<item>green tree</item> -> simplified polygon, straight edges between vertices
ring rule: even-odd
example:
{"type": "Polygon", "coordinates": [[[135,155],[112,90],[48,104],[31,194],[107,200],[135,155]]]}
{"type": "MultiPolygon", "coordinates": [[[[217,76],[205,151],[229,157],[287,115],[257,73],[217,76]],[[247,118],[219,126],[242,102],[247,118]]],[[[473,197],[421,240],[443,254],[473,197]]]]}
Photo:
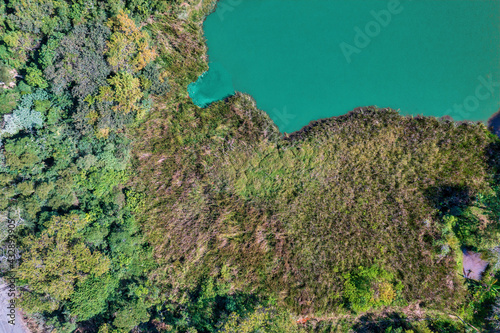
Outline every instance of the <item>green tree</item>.
{"type": "Polygon", "coordinates": [[[112,274],[107,274],[101,277],[93,276],[77,284],[75,291],[71,296],[70,307],[71,314],[76,316],[78,321],[83,321],[91,318],[106,311],[107,307],[107,300],[117,287],[118,285],[118,281],[112,274]]]}
{"type": "Polygon", "coordinates": [[[42,88],[43,89],[48,87],[48,82],[44,79],[43,74],[41,70],[33,66],[31,66],[27,68],[26,81],[30,86],[42,88]]]}
{"type": "Polygon", "coordinates": [[[110,262],[108,258],[98,251],[91,252],[82,238],[82,231],[88,223],[87,219],[74,215],[55,216],[45,224],[46,229],[37,237],[31,235],[23,240],[25,250],[22,263],[16,271],[16,277],[28,284],[30,291],[24,293],[22,299],[23,307],[30,312],[38,312],[44,310],[55,310],[60,306],[60,302],[71,299],[76,283],[84,283],[90,276],[99,277],[105,274],[110,269],[110,262]],[[51,301],[44,305],[42,299],[50,299],[51,301]]]}
{"type": "Polygon", "coordinates": [[[98,98],[101,101],[112,102],[116,103],[113,108],[115,111],[119,111],[123,113],[128,113],[132,111],[138,111],[139,109],[137,102],[142,98],[143,94],[140,88],[140,80],[127,72],[121,72],[107,80],[112,86],[106,86],[101,88],[98,98]]]}
{"type": "Polygon", "coordinates": [[[116,313],[113,323],[116,327],[129,331],[140,324],[149,320],[150,316],[147,310],[147,306],[138,300],[134,302],[130,302],[127,304],[116,313]]]}

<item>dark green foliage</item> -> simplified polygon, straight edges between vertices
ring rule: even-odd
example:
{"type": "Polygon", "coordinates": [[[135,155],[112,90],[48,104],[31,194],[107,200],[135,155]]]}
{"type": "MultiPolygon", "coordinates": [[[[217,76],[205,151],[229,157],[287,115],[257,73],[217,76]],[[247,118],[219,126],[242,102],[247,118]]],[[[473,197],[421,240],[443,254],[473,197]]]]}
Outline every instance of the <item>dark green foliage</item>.
{"type": "Polygon", "coordinates": [[[477,250],[487,250],[499,245],[500,239],[500,187],[496,185],[487,194],[479,194],[470,205],[460,211],[456,216],[454,227],[454,231],[460,242],[463,246],[477,250]]]}
{"type": "Polygon", "coordinates": [[[16,13],[8,15],[9,24],[13,26],[17,29],[23,31],[37,34],[42,32],[46,34],[56,31],[61,31],[67,29],[69,26],[69,22],[66,17],[57,16],[57,11],[65,11],[68,4],[63,1],[21,1],[16,0],[8,2],[8,7],[16,13]]]}
{"type": "Polygon", "coordinates": [[[242,316],[246,316],[254,311],[259,303],[266,303],[265,300],[256,298],[254,295],[235,292],[231,292],[230,285],[223,279],[228,272],[223,272],[222,276],[215,278],[206,278],[201,281],[198,288],[188,293],[183,297],[178,300],[180,306],[172,304],[167,306],[168,312],[161,312],[160,315],[163,322],[175,328],[175,332],[182,332],[194,329],[200,332],[217,332],[223,323],[227,321],[232,313],[237,313],[242,316]]]}
{"type": "Polygon", "coordinates": [[[39,62],[43,70],[50,66],[53,66],[54,62],[54,59],[57,55],[56,51],[60,45],[60,41],[65,35],[61,33],[57,33],[48,38],[47,42],[43,45],[41,47],[39,51],[39,62]]]}
{"type": "MultiPolygon", "coordinates": [[[[394,312],[390,312],[382,315],[368,314],[362,316],[356,320],[351,327],[352,331],[366,333],[370,332],[379,333],[430,333],[435,332],[444,333],[463,332],[467,329],[462,322],[452,320],[448,315],[438,315],[434,314],[421,318],[411,318],[404,314],[394,312]]],[[[338,331],[332,328],[331,330],[326,330],[323,332],[334,332],[338,331]]]]}
{"type": "Polygon", "coordinates": [[[126,3],[126,7],[133,13],[137,20],[145,20],[148,16],[165,12],[170,4],[171,3],[176,1],[154,0],[127,0],[126,3]]]}
{"type": "Polygon", "coordinates": [[[168,92],[169,86],[166,78],[164,79],[160,79],[160,74],[157,66],[155,63],[151,63],[144,68],[140,77],[141,79],[141,84],[147,92],[145,93],[150,93],[154,95],[163,95],[168,92]]]}
{"type": "Polygon", "coordinates": [[[129,302],[120,309],[116,314],[113,323],[117,328],[124,329],[128,331],[142,323],[149,320],[150,316],[147,310],[147,305],[136,301],[137,302],[129,302]]]}
{"type": "Polygon", "coordinates": [[[492,306],[490,315],[489,315],[488,319],[490,328],[497,331],[500,330],[500,297],[497,297],[497,298],[492,306]]]}
{"type": "Polygon", "coordinates": [[[49,57],[45,71],[45,75],[52,83],[52,89],[56,94],[60,94],[71,86],[71,94],[81,102],[85,97],[98,91],[98,87],[106,84],[106,80],[110,72],[110,67],[106,62],[104,55],[107,40],[110,34],[110,30],[102,24],[92,25],[80,25],[74,28],[72,32],[65,36],[59,41],[58,46],[49,57]]]}

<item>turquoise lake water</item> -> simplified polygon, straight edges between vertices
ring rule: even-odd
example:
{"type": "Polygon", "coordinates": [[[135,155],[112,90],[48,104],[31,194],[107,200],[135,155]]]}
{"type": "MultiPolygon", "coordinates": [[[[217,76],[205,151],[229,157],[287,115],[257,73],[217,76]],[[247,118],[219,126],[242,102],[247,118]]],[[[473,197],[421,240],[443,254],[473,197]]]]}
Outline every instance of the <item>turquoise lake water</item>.
{"type": "Polygon", "coordinates": [[[259,108],[267,112],[283,132],[290,133],[303,127],[313,120],[345,114],[356,107],[374,105],[399,109],[402,114],[422,115],[439,117],[448,115],[457,120],[485,121],[500,108],[500,0],[243,0],[221,0],[215,12],[208,16],[204,24],[204,30],[208,45],[209,71],[189,86],[188,91],[195,104],[202,107],[240,91],[252,95],[259,108]]]}

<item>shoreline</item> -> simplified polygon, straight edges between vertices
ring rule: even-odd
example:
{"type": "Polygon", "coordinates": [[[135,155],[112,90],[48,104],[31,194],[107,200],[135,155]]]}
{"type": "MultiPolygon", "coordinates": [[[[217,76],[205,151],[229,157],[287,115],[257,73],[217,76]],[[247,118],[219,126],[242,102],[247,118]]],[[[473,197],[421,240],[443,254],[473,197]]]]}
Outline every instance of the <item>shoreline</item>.
{"type": "Polygon", "coordinates": [[[399,112],[399,109],[394,109],[390,107],[379,107],[374,105],[357,107],[341,115],[312,120],[306,125],[295,131],[289,133],[281,131],[268,112],[257,107],[257,102],[250,94],[236,91],[234,95],[225,98],[221,100],[210,103],[207,107],[214,103],[221,102],[227,103],[232,98],[242,98],[249,99],[258,111],[266,114],[270,120],[278,129],[281,137],[282,137],[289,141],[293,141],[299,138],[298,137],[303,135],[327,122],[339,120],[344,120],[358,114],[369,112],[375,112],[375,110],[382,111],[393,111],[398,113],[398,115],[404,118],[433,118],[441,122],[450,122],[455,124],[456,127],[464,124],[475,125],[484,124],[490,132],[500,137],[500,110],[486,121],[455,120],[450,116],[446,115],[441,117],[418,115],[404,115],[399,112]],[[498,125],[497,133],[494,133],[490,128],[490,121],[494,116],[497,117],[498,125]]]}
{"type": "Polygon", "coordinates": [[[491,133],[500,137],[500,110],[499,110],[496,112],[488,119],[486,124],[488,129],[491,133]]]}
{"type": "MultiPolygon", "coordinates": [[[[491,115],[488,119],[479,121],[465,120],[454,120],[452,116],[446,115],[439,117],[434,116],[412,115],[404,115],[399,112],[400,109],[394,109],[390,107],[379,107],[372,105],[357,107],[341,115],[312,120],[307,124],[303,126],[299,129],[290,133],[282,132],[271,117],[270,113],[257,107],[257,102],[252,95],[247,93],[235,90],[234,94],[208,104],[204,107],[200,107],[194,103],[194,102],[190,96],[189,98],[193,104],[200,108],[205,108],[210,107],[211,104],[221,101],[226,103],[231,97],[244,96],[251,99],[257,109],[262,112],[266,113],[274,124],[280,131],[280,135],[287,138],[291,138],[303,133],[314,127],[331,119],[335,119],[339,117],[350,116],[354,113],[365,111],[371,108],[374,108],[382,110],[393,110],[398,112],[403,117],[418,117],[435,118],[441,121],[450,121],[454,123],[458,126],[464,123],[469,123],[476,124],[483,123],[491,133],[500,137],[500,109],[491,115]]],[[[200,22],[202,31],[203,41],[206,50],[205,57],[207,66],[210,70],[207,39],[203,27],[204,23],[208,16],[216,12],[219,4],[219,0],[212,0],[209,4],[210,6],[209,11],[205,12],[200,22]]],[[[198,76],[197,80],[191,83],[192,84],[196,82],[203,75],[209,71],[205,71],[198,76]]]]}

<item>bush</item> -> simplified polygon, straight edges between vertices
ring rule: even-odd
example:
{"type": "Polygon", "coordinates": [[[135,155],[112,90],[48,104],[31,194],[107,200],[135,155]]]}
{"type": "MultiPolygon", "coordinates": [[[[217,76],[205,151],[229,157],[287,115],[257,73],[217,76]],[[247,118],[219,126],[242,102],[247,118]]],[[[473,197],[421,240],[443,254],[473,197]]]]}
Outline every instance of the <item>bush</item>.
{"type": "Polygon", "coordinates": [[[392,305],[396,298],[396,293],[402,289],[402,285],[397,285],[393,282],[394,278],[391,274],[375,265],[367,268],[361,266],[354,273],[347,273],[343,276],[345,280],[343,296],[348,306],[356,313],[364,312],[384,306],[392,305]]]}
{"type": "Polygon", "coordinates": [[[18,104],[17,108],[13,111],[12,115],[5,115],[4,118],[5,123],[4,127],[0,132],[0,136],[7,134],[13,135],[24,129],[30,130],[35,127],[41,127],[43,124],[43,116],[41,112],[34,110],[36,101],[47,101],[45,104],[48,105],[50,104],[47,100],[48,96],[46,92],[40,89],[32,94],[24,94],[18,104]]]}

